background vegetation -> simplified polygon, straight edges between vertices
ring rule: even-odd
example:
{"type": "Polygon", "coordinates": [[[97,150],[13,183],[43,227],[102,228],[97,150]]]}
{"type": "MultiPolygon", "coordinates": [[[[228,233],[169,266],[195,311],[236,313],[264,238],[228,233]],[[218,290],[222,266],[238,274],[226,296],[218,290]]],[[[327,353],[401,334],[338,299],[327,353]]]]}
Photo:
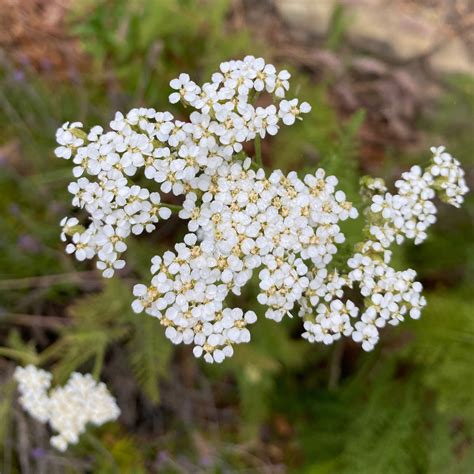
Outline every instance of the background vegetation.
{"type": "MultiPolygon", "coordinates": [[[[183,231],[182,224],[173,218],[151,236],[137,239],[129,248],[129,265],[119,278],[105,282],[90,264],[79,263],[65,254],[59,238],[59,221],[69,210],[70,198],[66,189],[71,173],[69,164],[53,157],[55,129],[65,120],[81,120],[88,126],[108,123],[115,111],[143,105],[185,114],[186,110],[167,104],[169,80],[185,70],[199,83],[223,60],[253,53],[292,69],[294,91],[314,106],[304,122],[263,143],[264,163],[270,168],[312,170],[321,166],[340,177],[341,186],[356,203],[359,176],[368,172],[393,178],[412,163],[422,163],[427,157],[427,144],[444,144],[469,170],[473,163],[474,78],[466,76],[444,77],[437,97],[424,104],[412,125],[420,132],[413,144],[393,143],[381,133],[376,154],[363,133],[374,114],[368,107],[349,114],[340,108],[334,91],[340,79],[321,69],[316,75],[296,58],[288,65],[278,57],[278,51],[250,26],[235,28],[235,8],[226,0],[118,0],[112,3],[80,1],[66,11],[53,45],[60,44],[59,54],[47,47],[40,62],[23,52],[4,47],[1,57],[0,88],[0,473],[13,473],[270,472],[396,474],[418,473],[445,474],[473,473],[474,465],[474,332],[472,272],[473,262],[473,200],[470,196],[463,210],[449,211],[442,206],[429,240],[420,247],[406,246],[397,253],[397,266],[417,269],[429,302],[421,320],[386,330],[375,352],[366,354],[348,340],[327,348],[301,341],[298,320],[278,325],[262,319],[255,325],[251,344],[238,348],[234,357],[220,367],[209,367],[195,360],[188,348],[172,348],[155,319],[130,312],[131,285],[147,276],[150,257],[169,247],[183,231]],[[90,371],[107,382],[124,413],[119,421],[93,430],[63,456],[49,447],[46,429],[20,412],[11,375],[16,364],[36,363],[53,370],[56,382],[63,382],[73,370],[90,371]]],[[[349,58],[356,53],[344,49],[344,27],[336,11],[331,32],[323,47],[349,58]]],[[[251,289],[245,295],[247,306],[253,306],[254,296],[251,289]]],[[[357,241],[358,223],[351,229],[357,241]]]]}

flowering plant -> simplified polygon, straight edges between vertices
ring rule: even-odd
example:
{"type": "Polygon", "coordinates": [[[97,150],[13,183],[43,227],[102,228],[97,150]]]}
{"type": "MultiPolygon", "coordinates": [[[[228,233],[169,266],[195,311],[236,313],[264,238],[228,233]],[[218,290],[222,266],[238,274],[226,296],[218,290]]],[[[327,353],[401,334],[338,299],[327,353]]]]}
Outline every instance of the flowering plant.
{"type": "Polygon", "coordinates": [[[84,432],[87,423],[98,425],[117,419],[120,414],[120,410],[104,384],[96,382],[90,374],[73,373],[66,384],[62,387],[55,387],[49,391],[53,374],[29,364],[26,368],[17,367],[14,374],[20,394],[20,402],[24,409],[34,418],[43,423],[48,422],[53,430],[59,432],[49,440],[55,448],[61,451],[65,451],[69,444],[77,443],[80,435],[84,432]]]}
{"type": "Polygon", "coordinates": [[[187,123],[176,119],[170,113],[141,108],[123,114],[117,112],[108,132],[98,125],[86,133],[78,122],[64,124],[57,132],[56,156],[73,161],[74,180],[69,186],[73,205],[88,212],[86,227],[75,217],[63,218],[61,239],[70,240],[65,249],[79,260],[97,258],[97,266],[107,279],[124,266],[128,237],[154,231],[159,220],[168,219],[174,211],[187,222],[189,233],[173,249],[151,259],[151,284],[135,284],[133,310],[158,318],[172,343],[194,344],[193,354],[212,364],[233,355],[234,345],[251,341],[248,327],[258,319],[254,311],[228,307],[226,300],[230,293],[238,296],[256,273],[259,281],[258,303],[266,307],[265,316],[278,322],[295,313],[303,319],[305,340],[330,344],[343,336],[349,336],[366,350],[372,350],[379,338],[379,329],[387,324],[396,325],[407,316],[417,319],[426,303],[414,270],[397,271],[390,266],[392,245],[411,238],[417,245],[427,237],[427,229],[436,219],[435,196],[459,208],[467,191],[460,163],[441,147],[432,149],[433,157],[428,168],[412,167],[395,182],[396,194],[389,193],[382,179],[363,178],[361,186],[366,203],[364,240],[358,243],[344,268],[336,268],[332,259],[345,239],[339,222],[357,218],[359,213],[337,187],[337,178],[320,169],[301,178],[294,170],[285,176],[279,169],[267,174],[261,162],[260,139],[277,134],[281,125],[290,126],[312,109],[308,103],[286,98],[290,74],[249,55],[244,60],[224,62],[208,83],[198,86],[186,73],[171,81],[170,101],[194,108],[187,123]],[[183,196],[182,207],[164,202],[161,193],[183,196]],[[254,106],[258,94],[267,93],[274,102],[266,107],[254,106]],[[255,159],[245,156],[243,144],[255,141],[255,159]],[[361,298],[347,299],[346,289],[361,293],[361,298]]]}

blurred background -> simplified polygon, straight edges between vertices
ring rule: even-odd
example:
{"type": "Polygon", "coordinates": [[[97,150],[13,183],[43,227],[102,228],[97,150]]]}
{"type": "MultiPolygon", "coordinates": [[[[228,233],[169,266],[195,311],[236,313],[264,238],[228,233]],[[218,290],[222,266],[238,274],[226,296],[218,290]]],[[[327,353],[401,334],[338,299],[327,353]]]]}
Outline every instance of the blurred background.
{"type": "MultiPolygon", "coordinates": [[[[428,241],[419,247],[407,245],[396,251],[396,268],[416,268],[429,302],[422,319],[384,330],[379,346],[369,354],[348,340],[329,347],[309,344],[300,338],[301,323],[293,319],[279,325],[262,319],[255,325],[251,344],[237,348],[235,356],[217,368],[196,361],[188,347],[172,347],[155,319],[130,312],[131,288],[136,281],[148,279],[149,259],[175,243],[184,233],[183,223],[174,218],[162,224],[157,232],[130,242],[127,268],[111,282],[102,279],[92,263],[80,263],[65,254],[59,238],[59,219],[70,212],[70,164],[53,156],[55,129],[67,120],[106,125],[116,111],[142,106],[171,111],[182,118],[188,111],[168,104],[169,80],[184,71],[201,84],[222,61],[254,53],[293,73],[291,93],[314,106],[303,122],[263,142],[263,157],[266,167],[311,171],[321,166],[339,177],[342,188],[357,205],[358,178],[365,174],[384,177],[390,183],[411,165],[427,162],[430,145],[445,145],[465,166],[472,190],[474,159],[474,5],[472,0],[79,0],[0,0],[0,473],[255,473],[472,474],[474,470],[474,394],[473,199],[469,196],[461,211],[442,205],[428,241]],[[50,448],[48,430],[21,412],[11,375],[17,364],[37,363],[53,372],[57,383],[63,383],[74,370],[100,373],[123,410],[120,420],[95,429],[63,455],[50,448]]],[[[254,294],[250,288],[242,304],[254,310],[254,294]]],[[[352,234],[356,243],[360,225],[355,225],[352,234]]]]}

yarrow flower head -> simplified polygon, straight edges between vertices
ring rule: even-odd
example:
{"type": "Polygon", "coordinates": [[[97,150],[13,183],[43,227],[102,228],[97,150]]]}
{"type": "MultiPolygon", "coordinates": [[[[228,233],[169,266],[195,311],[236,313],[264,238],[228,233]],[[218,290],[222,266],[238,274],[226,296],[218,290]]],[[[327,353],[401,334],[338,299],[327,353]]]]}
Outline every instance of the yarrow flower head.
{"type": "Polygon", "coordinates": [[[118,418],[120,411],[115,401],[103,383],[97,383],[90,374],[73,373],[66,384],[62,387],[56,387],[49,391],[53,374],[30,365],[26,367],[17,367],[14,374],[20,394],[20,403],[25,411],[37,420],[43,423],[49,423],[50,427],[58,434],[51,438],[51,444],[60,451],[65,451],[69,444],[76,444],[89,423],[99,426],[107,422],[118,418]]]}
{"type": "Polygon", "coordinates": [[[439,192],[440,198],[446,202],[456,207],[460,207],[464,200],[464,195],[469,191],[464,178],[465,173],[461,167],[460,162],[445,151],[445,147],[432,147],[431,150],[434,156],[432,165],[428,171],[433,177],[435,189],[439,192]]]}
{"type": "Polygon", "coordinates": [[[208,82],[199,87],[185,72],[171,82],[170,103],[181,103],[193,109],[187,122],[177,120],[169,113],[143,108],[115,114],[108,132],[97,126],[86,132],[80,123],[66,124],[57,132],[57,157],[72,160],[74,180],[69,186],[73,205],[88,213],[87,227],[76,217],[62,219],[62,240],[70,239],[65,250],[80,260],[97,258],[97,266],[107,278],[125,266],[124,254],[129,236],[153,232],[160,220],[168,219],[176,205],[164,203],[160,192],[181,197],[182,205],[177,216],[187,221],[188,233],[174,248],[151,258],[151,282],[134,286],[133,310],[159,319],[172,343],[193,345],[193,355],[218,364],[233,354],[235,344],[249,343],[256,312],[227,306],[228,295],[239,295],[254,276],[258,282],[257,302],[264,307],[264,316],[277,322],[296,314],[303,319],[305,340],[330,344],[345,335],[362,344],[363,349],[371,350],[379,339],[379,329],[387,324],[398,324],[406,315],[417,319],[425,302],[414,270],[397,271],[390,266],[390,246],[411,238],[417,245],[427,237],[427,229],[436,220],[435,194],[451,205],[460,206],[467,189],[459,163],[441,148],[434,148],[432,164],[424,170],[415,165],[395,182],[396,193],[390,193],[382,179],[365,177],[361,183],[363,196],[367,202],[365,240],[359,243],[344,268],[335,268],[333,258],[345,239],[340,223],[358,217],[358,212],[337,187],[338,180],[321,169],[306,175],[264,170],[259,159],[255,161],[244,154],[244,143],[277,134],[282,125],[291,126],[312,109],[307,102],[285,97],[289,89],[289,73],[250,55],[241,60],[224,61],[208,82]],[[255,104],[258,94],[268,94],[274,103],[265,107],[255,104]],[[360,297],[350,301],[345,295],[345,288],[359,289],[360,297]]]}

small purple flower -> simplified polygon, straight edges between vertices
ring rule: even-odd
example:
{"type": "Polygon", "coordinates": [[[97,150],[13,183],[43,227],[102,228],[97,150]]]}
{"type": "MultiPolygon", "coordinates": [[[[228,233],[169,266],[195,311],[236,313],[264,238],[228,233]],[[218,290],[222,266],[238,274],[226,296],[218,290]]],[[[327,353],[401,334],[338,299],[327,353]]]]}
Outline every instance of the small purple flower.
{"type": "Polygon", "coordinates": [[[41,244],[37,239],[32,236],[27,234],[22,234],[24,235],[20,235],[17,241],[18,247],[22,250],[29,253],[39,253],[41,250],[41,244]]]}
{"type": "Polygon", "coordinates": [[[36,447],[38,448],[34,448],[31,452],[32,457],[36,459],[40,459],[44,457],[46,454],[46,450],[40,447],[36,447]]]}
{"type": "Polygon", "coordinates": [[[10,214],[14,216],[16,216],[20,215],[21,211],[20,212],[20,208],[17,203],[13,203],[11,204],[10,204],[8,209],[10,214]]]}
{"type": "Polygon", "coordinates": [[[14,80],[18,82],[23,82],[25,79],[25,72],[23,71],[24,70],[18,69],[14,71],[13,76],[14,80]]]}
{"type": "Polygon", "coordinates": [[[40,60],[41,68],[45,71],[51,71],[52,67],[52,65],[51,61],[47,58],[43,58],[40,60]]]}

